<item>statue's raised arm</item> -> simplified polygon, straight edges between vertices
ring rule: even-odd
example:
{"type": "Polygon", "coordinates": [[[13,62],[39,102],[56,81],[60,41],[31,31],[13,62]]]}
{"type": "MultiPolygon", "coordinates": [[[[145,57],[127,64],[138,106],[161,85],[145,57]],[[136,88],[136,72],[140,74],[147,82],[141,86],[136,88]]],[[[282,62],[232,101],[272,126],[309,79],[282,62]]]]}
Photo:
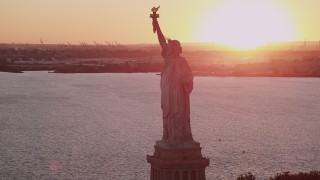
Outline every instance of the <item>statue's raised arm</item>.
{"type": "Polygon", "coordinates": [[[150,10],[154,13],[152,14],[150,14],[150,19],[151,17],[153,21],[152,25],[153,23],[153,29],[154,33],[157,32],[158,39],[160,44],[162,48],[162,50],[164,50],[167,44],[166,40],[160,28],[159,24],[157,20],[158,17],[159,19],[159,14],[156,14],[156,13],[160,7],[160,5],[158,8],[154,7],[150,10]]]}

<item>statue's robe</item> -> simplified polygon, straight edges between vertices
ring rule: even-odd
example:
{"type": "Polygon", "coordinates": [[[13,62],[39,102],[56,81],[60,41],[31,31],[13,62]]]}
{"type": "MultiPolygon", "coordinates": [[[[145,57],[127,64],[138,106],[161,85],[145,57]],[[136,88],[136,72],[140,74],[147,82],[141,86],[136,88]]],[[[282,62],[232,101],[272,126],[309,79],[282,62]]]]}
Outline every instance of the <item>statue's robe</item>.
{"type": "Polygon", "coordinates": [[[163,111],[163,136],[162,141],[167,143],[174,144],[182,144],[188,142],[193,141],[190,124],[190,102],[189,95],[193,88],[193,74],[189,67],[187,62],[185,58],[178,56],[175,57],[165,50],[162,53],[163,57],[165,61],[163,70],[161,74],[161,81],[160,85],[161,89],[161,107],[163,111]]]}

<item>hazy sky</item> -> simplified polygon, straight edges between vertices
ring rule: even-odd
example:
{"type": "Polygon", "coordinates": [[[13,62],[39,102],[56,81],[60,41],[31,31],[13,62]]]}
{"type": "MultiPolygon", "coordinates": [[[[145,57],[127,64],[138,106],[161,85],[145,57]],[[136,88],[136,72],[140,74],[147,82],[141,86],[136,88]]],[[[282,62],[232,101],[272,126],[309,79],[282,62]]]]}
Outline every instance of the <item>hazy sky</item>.
{"type": "Polygon", "coordinates": [[[320,27],[319,14],[320,0],[198,0],[80,0],[0,0],[0,43],[38,43],[41,36],[45,43],[60,43],[86,41],[87,43],[110,41],[117,41],[123,43],[145,43],[156,42],[156,38],[152,31],[151,21],[149,17],[151,7],[161,5],[159,12],[160,16],[159,22],[165,35],[173,39],[178,39],[183,42],[206,41],[216,41],[237,44],[231,40],[244,41],[236,37],[249,38],[249,34],[262,42],[270,37],[270,41],[293,40],[304,40],[305,36],[309,40],[320,40],[320,27]]]}

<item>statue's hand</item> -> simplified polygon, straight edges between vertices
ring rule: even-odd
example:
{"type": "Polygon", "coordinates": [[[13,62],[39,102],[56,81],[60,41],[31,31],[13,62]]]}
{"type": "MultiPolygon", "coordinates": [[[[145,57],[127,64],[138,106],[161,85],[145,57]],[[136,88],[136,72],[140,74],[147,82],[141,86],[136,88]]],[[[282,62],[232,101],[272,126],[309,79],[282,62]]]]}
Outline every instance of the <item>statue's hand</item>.
{"type": "Polygon", "coordinates": [[[156,23],[154,19],[152,22],[153,27],[155,27],[156,23]]]}
{"type": "Polygon", "coordinates": [[[183,85],[183,87],[186,93],[190,94],[192,92],[193,88],[193,83],[187,83],[183,85]]]}
{"type": "Polygon", "coordinates": [[[159,26],[157,19],[153,19],[152,24],[153,25],[153,29],[154,33],[156,32],[159,26]]]}

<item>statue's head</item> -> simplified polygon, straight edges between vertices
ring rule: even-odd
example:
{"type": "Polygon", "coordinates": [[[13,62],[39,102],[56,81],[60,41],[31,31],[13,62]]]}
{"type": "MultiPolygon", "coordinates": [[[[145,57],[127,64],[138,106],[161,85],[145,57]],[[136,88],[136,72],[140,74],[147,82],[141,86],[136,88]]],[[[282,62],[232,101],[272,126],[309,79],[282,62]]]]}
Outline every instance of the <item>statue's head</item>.
{"type": "Polygon", "coordinates": [[[178,55],[182,53],[182,48],[180,42],[177,40],[170,40],[169,38],[168,43],[168,48],[170,52],[170,54],[174,55],[178,55]]]}

